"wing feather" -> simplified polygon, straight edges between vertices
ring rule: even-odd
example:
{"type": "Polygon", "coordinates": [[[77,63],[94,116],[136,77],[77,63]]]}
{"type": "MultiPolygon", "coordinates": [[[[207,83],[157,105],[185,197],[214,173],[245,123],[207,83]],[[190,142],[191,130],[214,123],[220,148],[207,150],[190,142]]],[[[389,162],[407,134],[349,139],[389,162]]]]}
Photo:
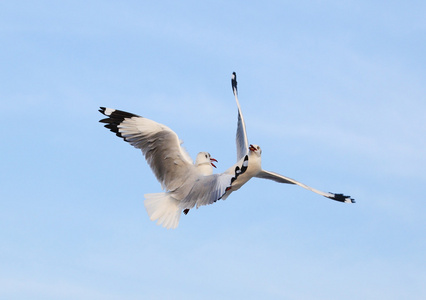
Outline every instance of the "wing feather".
{"type": "Polygon", "coordinates": [[[249,146],[244,118],[241,109],[238,98],[237,82],[236,78],[236,74],[237,73],[233,72],[231,82],[232,87],[236,102],[238,110],[238,119],[236,136],[237,156],[237,161],[238,161],[248,154],[249,150],[249,146]]]}
{"type": "Polygon", "coordinates": [[[280,183],[295,184],[313,192],[321,195],[330,199],[335,200],[341,202],[351,203],[355,203],[355,200],[348,196],[342,194],[338,194],[325,192],[315,189],[302,183],[290,178],[274,172],[263,170],[254,177],[256,177],[265,179],[269,179],[280,183]]]}
{"type": "Polygon", "coordinates": [[[212,204],[221,199],[225,199],[225,196],[231,188],[233,183],[238,177],[247,171],[248,156],[247,155],[240,165],[236,165],[231,173],[228,171],[224,173],[204,176],[205,175],[198,174],[196,179],[193,182],[189,181],[187,187],[183,186],[173,194],[182,193],[186,196],[181,199],[182,208],[192,208],[196,205],[197,209],[200,206],[212,204]]]}
{"type": "Polygon", "coordinates": [[[143,117],[122,111],[101,107],[100,112],[108,117],[99,121],[106,124],[105,127],[109,129],[117,135],[135,147],[141,150],[157,179],[162,185],[162,187],[168,190],[174,190],[183,184],[188,177],[195,172],[193,163],[187,152],[181,147],[181,143],[176,133],[168,127],[164,125],[143,117]]]}

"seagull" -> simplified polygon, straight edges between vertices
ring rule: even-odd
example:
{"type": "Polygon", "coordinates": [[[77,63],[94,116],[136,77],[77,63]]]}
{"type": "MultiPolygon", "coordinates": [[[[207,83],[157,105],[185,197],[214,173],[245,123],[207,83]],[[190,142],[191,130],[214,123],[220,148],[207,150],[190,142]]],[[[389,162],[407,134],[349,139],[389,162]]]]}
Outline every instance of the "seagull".
{"type": "Polygon", "coordinates": [[[145,194],[144,205],[151,220],[168,229],[178,227],[182,210],[186,215],[191,208],[211,204],[221,199],[225,193],[231,189],[234,182],[247,170],[248,156],[243,157],[238,163],[224,173],[214,174],[212,167],[216,167],[213,162],[218,162],[207,152],[198,153],[194,164],[189,155],[181,145],[182,143],[175,132],[168,127],[149,119],[130,113],[110,108],[100,107],[99,112],[108,117],[99,121],[105,123],[105,127],[136,148],[141,150],[148,164],[165,192],[145,194]]]}
{"type": "MultiPolygon", "coordinates": [[[[249,180],[254,177],[272,180],[281,183],[294,184],[318,194],[330,199],[347,203],[355,203],[355,200],[350,197],[343,194],[329,193],[320,191],[288,177],[282,175],[274,172],[263,170],[261,166],[261,157],[262,149],[257,145],[248,143],[247,133],[245,124],[238,98],[237,81],[235,72],[233,72],[231,78],[231,84],[238,110],[238,118],[236,138],[237,152],[237,160],[241,160],[243,157],[248,156],[248,163],[247,170],[237,178],[233,184],[228,188],[222,198],[224,201],[233,191],[237,190],[249,180]]],[[[231,172],[231,168],[227,171],[231,172]]]]}

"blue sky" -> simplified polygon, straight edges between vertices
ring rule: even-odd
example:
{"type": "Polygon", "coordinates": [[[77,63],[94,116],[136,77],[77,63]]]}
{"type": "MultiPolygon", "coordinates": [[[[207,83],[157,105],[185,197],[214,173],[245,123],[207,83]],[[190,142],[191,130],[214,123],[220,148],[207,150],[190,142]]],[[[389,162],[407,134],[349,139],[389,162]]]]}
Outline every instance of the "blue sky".
{"type": "Polygon", "coordinates": [[[17,1],[0,1],[0,38],[1,46],[0,98],[2,110],[0,193],[0,299],[424,299],[426,295],[426,225],[424,202],[426,131],[426,42],[425,1],[263,1],[257,4],[244,1],[74,1],[17,1]],[[224,201],[192,211],[182,218],[177,230],[165,230],[149,220],[143,205],[143,194],[162,191],[140,152],[101,127],[99,105],[133,112],[169,126],[178,133],[193,158],[200,151],[208,151],[219,161],[218,172],[224,171],[235,162],[236,107],[230,85],[231,72],[237,72],[240,102],[246,119],[249,141],[263,147],[262,166],[322,190],[349,194],[358,201],[353,205],[334,202],[298,187],[254,179],[224,201]]]}

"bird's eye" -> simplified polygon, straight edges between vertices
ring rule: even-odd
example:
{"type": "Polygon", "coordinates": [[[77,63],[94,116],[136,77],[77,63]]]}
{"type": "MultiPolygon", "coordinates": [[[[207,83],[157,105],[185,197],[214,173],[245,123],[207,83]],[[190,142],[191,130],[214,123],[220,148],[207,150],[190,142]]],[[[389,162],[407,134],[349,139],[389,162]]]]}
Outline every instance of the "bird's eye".
{"type": "Polygon", "coordinates": [[[205,155],[206,158],[209,158],[207,157],[209,156],[205,155]]]}

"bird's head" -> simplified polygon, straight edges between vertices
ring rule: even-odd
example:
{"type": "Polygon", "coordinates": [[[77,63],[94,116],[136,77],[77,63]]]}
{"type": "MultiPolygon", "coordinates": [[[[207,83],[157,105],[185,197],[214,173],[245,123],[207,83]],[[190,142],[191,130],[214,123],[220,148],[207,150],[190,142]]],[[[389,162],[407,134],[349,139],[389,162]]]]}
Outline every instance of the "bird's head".
{"type": "Polygon", "coordinates": [[[216,168],[216,165],[212,162],[218,162],[217,160],[211,157],[210,153],[206,152],[201,152],[199,153],[198,154],[196,158],[195,165],[195,166],[204,165],[208,164],[216,168]]]}
{"type": "Polygon", "coordinates": [[[250,144],[249,149],[250,153],[249,151],[250,154],[253,153],[259,156],[260,156],[262,151],[259,145],[256,145],[250,144]]]}

